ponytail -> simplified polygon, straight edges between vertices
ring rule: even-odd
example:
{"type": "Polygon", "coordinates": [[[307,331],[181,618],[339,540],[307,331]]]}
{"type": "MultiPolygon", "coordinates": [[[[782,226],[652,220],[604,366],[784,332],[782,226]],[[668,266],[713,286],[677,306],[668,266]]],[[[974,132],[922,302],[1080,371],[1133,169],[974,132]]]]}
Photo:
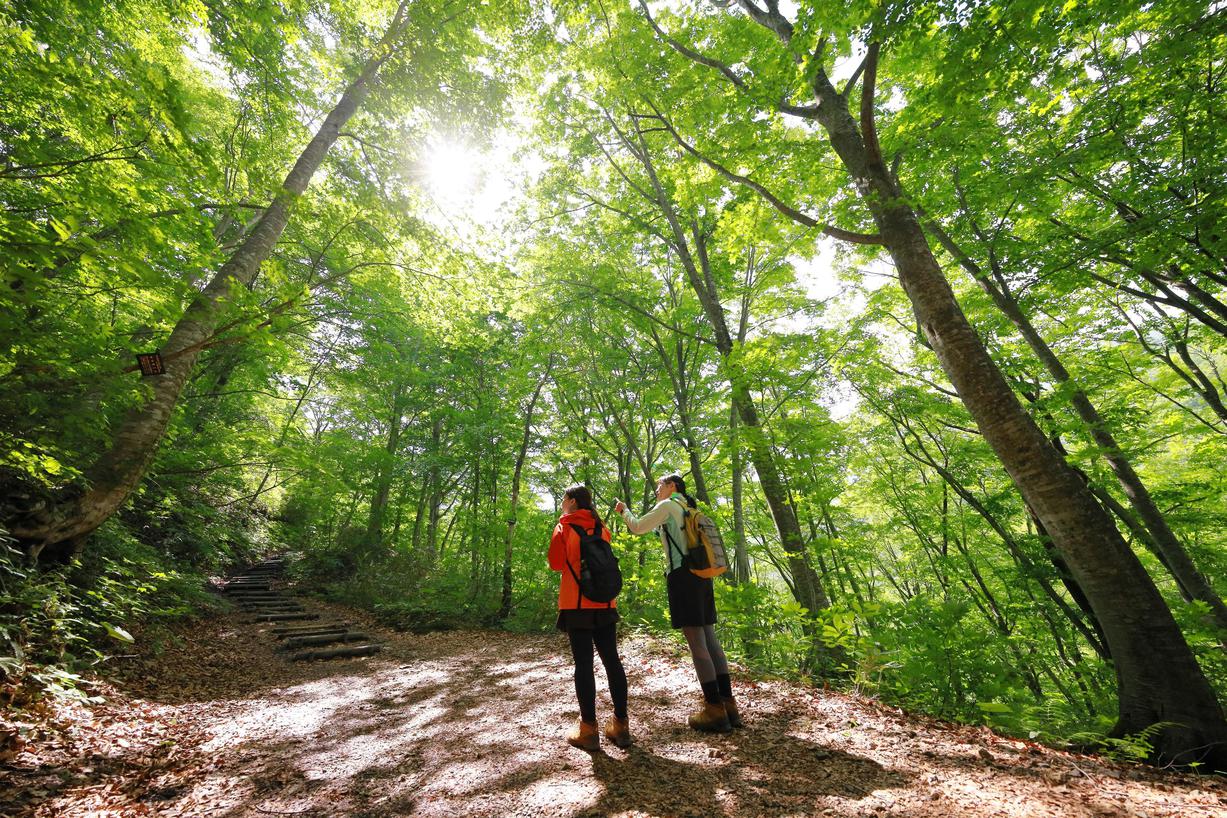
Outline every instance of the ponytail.
{"type": "Polygon", "coordinates": [[[575,501],[577,508],[589,510],[592,514],[597,523],[602,523],[601,519],[594,506],[592,495],[590,490],[585,486],[581,484],[577,484],[567,488],[564,492],[564,497],[575,501]]]}
{"type": "Polygon", "coordinates": [[[694,509],[698,507],[695,499],[687,493],[684,479],[681,475],[676,473],[663,478],[664,481],[672,483],[675,487],[677,492],[682,494],[685,498],[690,508],[694,509]]]}

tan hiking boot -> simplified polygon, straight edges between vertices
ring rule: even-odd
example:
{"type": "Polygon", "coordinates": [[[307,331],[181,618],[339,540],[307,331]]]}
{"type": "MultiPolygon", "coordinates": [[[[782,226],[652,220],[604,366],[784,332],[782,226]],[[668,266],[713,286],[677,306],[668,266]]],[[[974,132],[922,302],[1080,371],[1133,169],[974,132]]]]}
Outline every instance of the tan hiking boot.
{"type": "Polygon", "coordinates": [[[745,725],[742,719],[736,702],[734,698],[730,696],[721,698],[725,709],[728,720],[732,728],[741,728],[745,725]]]}
{"type": "Polygon", "coordinates": [[[571,730],[567,737],[567,742],[573,746],[584,750],[593,752],[599,750],[600,741],[598,729],[595,722],[590,723],[580,719],[576,728],[571,730]]]}
{"type": "Polygon", "coordinates": [[[605,738],[610,741],[619,748],[628,748],[633,742],[629,729],[629,724],[628,719],[620,719],[615,716],[610,718],[606,723],[604,727],[605,738]]]}
{"type": "Polygon", "coordinates": [[[709,702],[704,699],[702,707],[689,716],[688,722],[691,728],[699,731],[724,733],[731,732],[732,728],[723,703],[715,703],[709,702]]]}

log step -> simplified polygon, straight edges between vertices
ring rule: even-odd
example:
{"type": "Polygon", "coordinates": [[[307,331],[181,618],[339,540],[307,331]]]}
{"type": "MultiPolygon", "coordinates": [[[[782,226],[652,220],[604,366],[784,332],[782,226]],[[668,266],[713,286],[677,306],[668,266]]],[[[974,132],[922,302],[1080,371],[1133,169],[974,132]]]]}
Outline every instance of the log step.
{"type": "Polygon", "coordinates": [[[377,644],[367,644],[348,647],[307,651],[295,654],[289,658],[293,661],[301,661],[321,659],[369,656],[378,652],[382,647],[377,644]]]}
{"type": "Polygon", "coordinates": [[[270,632],[278,639],[289,636],[300,635],[304,635],[310,631],[322,632],[330,630],[342,631],[347,630],[351,623],[347,622],[321,624],[302,626],[284,626],[274,627],[270,632]]]}
{"type": "Polygon", "coordinates": [[[319,614],[305,613],[270,613],[257,615],[252,622],[258,622],[297,621],[314,620],[319,619],[319,614]]]}
{"type": "Polygon", "coordinates": [[[288,651],[295,650],[305,647],[320,646],[339,643],[370,642],[371,637],[364,633],[339,632],[334,633],[315,635],[305,635],[287,639],[277,647],[277,651],[288,651]]]}
{"type": "Polygon", "coordinates": [[[317,626],[306,626],[295,630],[279,631],[273,631],[274,638],[278,640],[302,636],[311,636],[335,633],[343,633],[348,631],[348,626],[340,625],[321,625],[317,626]]]}
{"type": "Polygon", "coordinates": [[[279,641],[289,642],[300,638],[309,637],[333,637],[345,634],[347,630],[341,629],[331,629],[329,630],[307,631],[297,633],[287,634],[275,637],[279,641]]]}

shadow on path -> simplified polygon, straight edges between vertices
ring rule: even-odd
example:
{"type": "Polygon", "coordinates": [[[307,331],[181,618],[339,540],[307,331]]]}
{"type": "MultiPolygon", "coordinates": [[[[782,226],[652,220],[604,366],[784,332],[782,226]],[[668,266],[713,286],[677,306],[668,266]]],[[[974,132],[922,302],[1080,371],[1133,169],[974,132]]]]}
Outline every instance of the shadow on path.
{"type": "Polygon", "coordinates": [[[381,661],[282,691],[257,712],[240,715],[230,733],[217,737],[236,761],[218,775],[246,785],[225,787],[235,798],[216,814],[237,818],[279,811],[339,815],[412,815],[607,814],[627,811],[662,815],[781,814],[819,810],[828,798],[859,800],[876,789],[904,786],[904,778],[871,760],[789,735],[790,719],[776,710],[756,713],[747,728],[726,736],[702,735],[680,725],[688,703],[669,695],[670,682],[650,676],[631,679],[636,745],[626,752],[614,748],[590,755],[566,746],[562,734],[576,716],[569,666],[556,640],[489,635],[492,642],[399,666],[381,661]]]}

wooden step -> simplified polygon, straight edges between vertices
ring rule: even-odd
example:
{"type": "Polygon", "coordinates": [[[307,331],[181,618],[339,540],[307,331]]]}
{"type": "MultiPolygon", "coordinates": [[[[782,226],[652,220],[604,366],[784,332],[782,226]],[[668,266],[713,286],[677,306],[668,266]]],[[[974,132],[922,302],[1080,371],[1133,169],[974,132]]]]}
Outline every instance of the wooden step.
{"type": "Polygon", "coordinates": [[[311,625],[274,627],[271,631],[272,635],[278,639],[301,635],[307,635],[311,632],[320,633],[346,631],[352,623],[342,622],[340,623],[322,623],[311,625]]]}
{"type": "Polygon", "coordinates": [[[321,659],[357,657],[372,655],[380,650],[381,646],[377,644],[366,644],[349,647],[334,648],[301,652],[290,657],[292,661],[303,661],[321,659]]]}
{"type": "Polygon", "coordinates": [[[282,633],[272,632],[272,638],[277,640],[288,639],[293,639],[297,636],[321,636],[328,634],[345,633],[349,628],[345,625],[326,625],[322,624],[317,628],[311,628],[309,627],[282,633]]]}
{"type": "Polygon", "coordinates": [[[293,621],[298,621],[315,620],[319,619],[319,614],[309,613],[270,613],[257,615],[252,621],[253,623],[266,622],[293,621]]]}
{"type": "Polygon", "coordinates": [[[304,635],[286,639],[282,644],[277,647],[277,651],[290,651],[306,647],[319,646],[341,643],[370,642],[372,638],[366,633],[338,632],[333,633],[314,635],[304,635]]]}

